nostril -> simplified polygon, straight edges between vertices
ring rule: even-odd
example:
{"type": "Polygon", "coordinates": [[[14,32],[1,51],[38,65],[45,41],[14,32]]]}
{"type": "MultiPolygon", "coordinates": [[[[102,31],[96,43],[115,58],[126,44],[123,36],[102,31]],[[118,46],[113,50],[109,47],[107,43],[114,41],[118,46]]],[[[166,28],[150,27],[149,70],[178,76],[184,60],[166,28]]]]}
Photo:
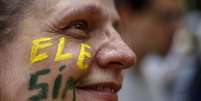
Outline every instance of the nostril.
{"type": "Polygon", "coordinates": [[[112,62],[109,62],[108,65],[116,65],[123,66],[125,65],[120,62],[114,62],[116,61],[112,62]]]}
{"type": "Polygon", "coordinates": [[[121,70],[126,68],[126,65],[122,63],[117,61],[113,61],[113,62],[106,63],[108,64],[104,67],[107,68],[112,68],[116,69],[121,70]]]}

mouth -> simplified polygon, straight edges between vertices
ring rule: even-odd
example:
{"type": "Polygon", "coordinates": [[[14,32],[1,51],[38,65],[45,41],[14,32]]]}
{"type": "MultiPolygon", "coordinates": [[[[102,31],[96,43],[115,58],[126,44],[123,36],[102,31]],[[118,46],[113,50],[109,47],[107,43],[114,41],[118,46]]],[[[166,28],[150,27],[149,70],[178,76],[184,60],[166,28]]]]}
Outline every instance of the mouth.
{"type": "Polygon", "coordinates": [[[82,98],[86,99],[83,101],[91,101],[93,98],[94,100],[92,101],[116,101],[117,101],[118,97],[117,99],[117,92],[121,89],[121,85],[113,82],[104,82],[100,83],[90,84],[79,86],[76,87],[77,90],[79,95],[83,97],[82,98]],[[97,99],[99,100],[95,100],[95,99],[97,99]],[[88,98],[89,100],[87,100],[88,98]]]}

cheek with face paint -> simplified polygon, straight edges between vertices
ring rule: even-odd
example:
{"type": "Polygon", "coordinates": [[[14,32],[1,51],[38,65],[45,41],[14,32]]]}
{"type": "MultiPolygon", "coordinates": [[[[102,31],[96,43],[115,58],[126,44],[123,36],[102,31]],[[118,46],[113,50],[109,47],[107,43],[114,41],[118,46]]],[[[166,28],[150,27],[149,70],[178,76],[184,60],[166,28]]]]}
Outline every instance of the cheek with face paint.
{"type": "MultiPolygon", "coordinates": [[[[39,82],[40,80],[40,78],[44,77],[48,78],[46,77],[50,76],[51,70],[47,68],[47,69],[40,70],[32,74],[31,73],[29,84],[29,88],[27,88],[31,91],[37,90],[38,91],[37,93],[32,95],[28,100],[31,101],[38,101],[48,99],[55,99],[53,100],[60,99],[66,99],[68,92],[75,92],[75,87],[76,83],[75,78],[71,77],[67,78],[69,79],[64,79],[62,72],[63,71],[65,70],[66,66],[64,65],[60,67],[59,68],[58,73],[55,75],[57,75],[53,81],[52,82],[53,86],[51,87],[50,86],[47,82],[39,82]],[[50,92],[49,88],[53,88],[52,89],[52,92],[50,92]],[[64,86],[64,87],[61,86],[65,85],[64,86]],[[50,96],[52,97],[47,97],[50,96]]],[[[73,99],[75,99],[76,98],[74,94],[73,99]]]]}
{"type": "MultiPolygon", "coordinates": [[[[47,48],[51,46],[52,46],[51,40],[53,39],[49,37],[42,37],[44,38],[40,38],[32,41],[33,47],[32,45],[31,56],[31,64],[33,64],[37,62],[39,62],[47,58],[48,58],[48,54],[46,52],[41,54],[39,54],[37,55],[38,50],[41,49],[47,48]],[[44,43],[42,45],[42,42],[46,42],[44,43]]],[[[83,70],[87,69],[88,67],[88,65],[84,63],[84,61],[86,58],[90,58],[92,57],[91,53],[86,50],[91,48],[91,46],[85,43],[82,43],[80,46],[80,51],[79,56],[76,63],[78,68],[78,69],[83,70]]],[[[63,50],[65,46],[65,40],[67,40],[63,37],[61,37],[59,42],[58,47],[54,61],[57,62],[65,60],[72,58],[73,58],[73,54],[69,53],[64,53],[63,55],[63,50]]]]}
{"type": "MultiPolygon", "coordinates": [[[[72,52],[65,52],[66,47],[68,46],[67,40],[65,37],[61,37],[58,41],[57,48],[56,52],[54,56],[54,60],[49,60],[53,62],[54,63],[49,63],[53,65],[49,65],[48,63],[47,67],[42,67],[34,72],[33,71],[30,75],[30,79],[28,82],[28,90],[34,94],[27,99],[30,101],[37,101],[55,99],[53,100],[64,99],[69,99],[68,96],[70,95],[73,101],[77,100],[76,99],[75,89],[76,87],[76,80],[78,77],[72,75],[80,75],[75,73],[82,73],[82,71],[86,71],[90,65],[86,63],[87,58],[88,59],[92,59],[92,55],[89,51],[91,48],[90,44],[82,43],[79,46],[79,50],[69,49],[72,52]],[[79,53],[75,54],[76,53],[72,51],[79,51],[79,53]]],[[[41,37],[43,38],[39,38],[32,41],[32,46],[31,51],[30,64],[34,65],[41,64],[51,56],[49,55],[54,55],[47,52],[40,52],[40,50],[44,50],[46,48],[53,47],[52,38],[48,37],[41,37]]],[[[73,45],[68,44],[71,46],[73,45]]]]}

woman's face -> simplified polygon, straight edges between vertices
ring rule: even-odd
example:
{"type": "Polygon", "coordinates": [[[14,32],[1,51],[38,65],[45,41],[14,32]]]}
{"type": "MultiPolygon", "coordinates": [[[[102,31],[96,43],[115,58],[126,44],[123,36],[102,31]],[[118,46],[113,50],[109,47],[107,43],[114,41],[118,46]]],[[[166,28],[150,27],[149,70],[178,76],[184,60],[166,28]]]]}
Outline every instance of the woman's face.
{"type": "Polygon", "coordinates": [[[2,49],[0,53],[1,58],[0,63],[0,78],[1,82],[0,87],[0,100],[3,101],[79,101],[117,101],[117,92],[121,87],[122,78],[121,71],[134,64],[135,59],[135,55],[130,49],[122,40],[117,30],[118,29],[119,17],[114,7],[112,0],[35,0],[25,11],[22,19],[16,27],[18,29],[15,38],[2,49]]]}

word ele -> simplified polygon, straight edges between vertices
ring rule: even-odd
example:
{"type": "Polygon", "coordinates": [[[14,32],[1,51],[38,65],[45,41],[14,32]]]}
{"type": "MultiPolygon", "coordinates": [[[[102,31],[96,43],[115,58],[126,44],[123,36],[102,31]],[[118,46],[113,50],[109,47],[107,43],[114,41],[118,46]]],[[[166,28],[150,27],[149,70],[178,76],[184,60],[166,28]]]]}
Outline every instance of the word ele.
{"type": "MultiPolygon", "coordinates": [[[[31,74],[31,77],[29,83],[29,90],[35,90],[37,91],[38,89],[38,93],[32,96],[27,100],[32,101],[40,101],[44,99],[47,99],[48,97],[48,93],[49,89],[48,91],[49,86],[48,83],[42,82],[44,83],[38,83],[39,79],[39,77],[41,77],[49,74],[50,73],[50,69],[45,69],[38,71],[35,73],[31,74]]],[[[75,88],[76,83],[75,79],[72,77],[71,77],[65,82],[65,86],[63,90],[61,90],[61,86],[63,82],[63,77],[61,73],[66,66],[64,65],[60,67],[59,70],[60,73],[57,76],[54,82],[52,94],[52,99],[57,99],[59,96],[59,94],[62,99],[65,99],[67,94],[68,90],[72,90],[73,92],[73,96],[72,100],[75,101],[76,99],[75,89],[76,87],[75,88]],[[61,91],[61,95],[60,93],[61,91]]]]}
{"type": "MultiPolygon", "coordinates": [[[[47,52],[43,53],[37,55],[38,51],[41,49],[47,48],[51,46],[52,46],[51,40],[53,39],[49,37],[44,37],[42,38],[36,39],[32,41],[31,57],[30,62],[31,60],[31,64],[33,64],[37,62],[41,61],[48,58],[48,54],[46,53],[47,52]]],[[[77,61],[76,64],[80,70],[83,70],[88,68],[88,65],[83,63],[86,58],[90,58],[92,57],[90,52],[88,52],[85,50],[91,48],[90,45],[83,43],[80,45],[80,53],[77,61]]],[[[59,40],[59,42],[57,51],[54,61],[56,62],[61,61],[67,59],[69,59],[73,57],[73,54],[69,53],[62,54],[65,44],[65,38],[63,37],[62,36],[59,40]]]]}

